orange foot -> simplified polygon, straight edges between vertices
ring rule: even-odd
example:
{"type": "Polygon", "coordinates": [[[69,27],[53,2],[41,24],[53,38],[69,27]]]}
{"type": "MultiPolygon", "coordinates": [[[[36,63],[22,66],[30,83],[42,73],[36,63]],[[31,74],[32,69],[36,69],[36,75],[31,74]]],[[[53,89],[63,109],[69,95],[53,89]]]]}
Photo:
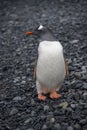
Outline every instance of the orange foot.
{"type": "Polygon", "coordinates": [[[61,94],[59,94],[55,91],[54,91],[50,93],[50,98],[52,99],[56,99],[61,97],[61,94]]]}
{"type": "Polygon", "coordinates": [[[38,95],[38,99],[41,100],[45,100],[46,98],[46,96],[45,96],[40,93],[38,95]]]}

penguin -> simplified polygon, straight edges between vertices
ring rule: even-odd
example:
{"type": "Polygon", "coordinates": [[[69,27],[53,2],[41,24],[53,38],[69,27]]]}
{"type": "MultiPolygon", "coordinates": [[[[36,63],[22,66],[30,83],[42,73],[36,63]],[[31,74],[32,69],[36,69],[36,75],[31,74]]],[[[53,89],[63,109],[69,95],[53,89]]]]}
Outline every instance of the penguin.
{"type": "Polygon", "coordinates": [[[60,89],[63,82],[65,78],[65,74],[68,78],[68,66],[64,57],[63,48],[63,47],[59,41],[54,37],[52,30],[42,25],[39,26],[31,32],[26,32],[26,35],[30,35],[32,34],[37,36],[39,44],[38,49],[38,56],[34,72],[34,74],[36,78],[36,86],[38,95],[38,99],[41,100],[45,100],[47,98],[45,94],[49,93],[49,97],[52,99],[56,99],[61,97],[61,94],[58,93],[59,89],[60,89]]]}

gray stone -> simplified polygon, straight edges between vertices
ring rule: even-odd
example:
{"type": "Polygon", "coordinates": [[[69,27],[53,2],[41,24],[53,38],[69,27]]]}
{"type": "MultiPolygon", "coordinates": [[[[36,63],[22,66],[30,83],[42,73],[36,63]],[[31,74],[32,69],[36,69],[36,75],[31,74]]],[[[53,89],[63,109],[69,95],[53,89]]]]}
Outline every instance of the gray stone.
{"type": "Polygon", "coordinates": [[[17,114],[18,113],[18,109],[14,107],[13,106],[12,110],[11,110],[9,115],[12,115],[10,116],[17,114]]]}
{"type": "Polygon", "coordinates": [[[50,123],[55,123],[55,118],[52,117],[50,120],[50,123]]]}
{"type": "Polygon", "coordinates": [[[49,106],[47,105],[44,106],[44,111],[48,111],[49,110],[49,106]]]}
{"type": "Polygon", "coordinates": [[[23,99],[19,96],[17,96],[13,98],[13,100],[18,101],[22,100],[23,99]]]}
{"type": "Polygon", "coordinates": [[[76,39],[69,42],[72,44],[74,44],[79,42],[80,41],[76,39]]]}
{"type": "Polygon", "coordinates": [[[26,76],[22,76],[22,79],[26,79],[26,76]]]}
{"type": "Polygon", "coordinates": [[[68,64],[71,64],[72,62],[72,60],[70,59],[68,59],[68,64]]]}
{"type": "Polygon", "coordinates": [[[31,116],[35,116],[35,111],[31,111],[31,116]]]}
{"type": "Polygon", "coordinates": [[[86,122],[86,119],[82,119],[78,122],[83,125],[86,124],[87,120],[86,122]]]}
{"type": "Polygon", "coordinates": [[[31,118],[30,118],[26,120],[25,119],[24,124],[27,124],[31,122],[31,118]]]}
{"type": "Polygon", "coordinates": [[[76,78],[76,79],[80,79],[81,77],[81,76],[80,72],[75,72],[75,74],[74,74],[76,78]]]}
{"type": "Polygon", "coordinates": [[[21,77],[16,77],[13,82],[15,83],[19,82],[20,78],[21,77]]]}
{"type": "Polygon", "coordinates": [[[20,128],[16,128],[15,130],[22,130],[20,128]]]}
{"type": "Polygon", "coordinates": [[[55,130],[61,130],[61,125],[58,123],[57,122],[54,126],[55,130]]]}
{"type": "Polygon", "coordinates": [[[21,84],[25,84],[26,82],[24,79],[21,83],[21,84]]]}
{"type": "Polygon", "coordinates": [[[47,125],[45,123],[42,127],[42,130],[47,130],[47,125]]]}
{"type": "Polygon", "coordinates": [[[87,130],[87,125],[83,126],[83,129],[81,130],[87,130]]]}
{"type": "Polygon", "coordinates": [[[84,83],[82,87],[85,89],[87,89],[87,83],[84,83]]]}
{"type": "Polygon", "coordinates": [[[84,92],[83,94],[83,98],[86,99],[87,99],[87,92],[84,92]]]}
{"type": "Polygon", "coordinates": [[[34,106],[35,104],[35,103],[34,99],[31,99],[31,105],[34,106]]]}
{"type": "Polygon", "coordinates": [[[35,130],[33,128],[29,128],[26,130],[35,130]]]}
{"type": "Polygon", "coordinates": [[[68,125],[67,130],[73,130],[75,129],[71,126],[69,126],[68,125]]]}
{"type": "Polygon", "coordinates": [[[63,107],[61,108],[66,109],[68,106],[68,102],[63,102],[59,104],[59,107],[63,107]]]}
{"type": "Polygon", "coordinates": [[[74,126],[75,130],[81,130],[81,126],[80,125],[76,123],[74,126]]]}
{"type": "Polygon", "coordinates": [[[80,68],[84,71],[87,71],[86,66],[82,66],[82,68],[80,68]]]}
{"type": "Polygon", "coordinates": [[[76,104],[72,104],[70,105],[72,109],[75,109],[76,108],[76,104]]]}

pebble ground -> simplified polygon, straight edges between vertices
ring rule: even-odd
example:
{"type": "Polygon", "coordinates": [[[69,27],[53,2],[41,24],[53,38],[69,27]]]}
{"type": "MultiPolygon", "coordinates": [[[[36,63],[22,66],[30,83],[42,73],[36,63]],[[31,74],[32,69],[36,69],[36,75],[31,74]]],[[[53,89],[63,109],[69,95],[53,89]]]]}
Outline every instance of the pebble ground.
{"type": "Polygon", "coordinates": [[[64,0],[14,0],[16,1],[10,0],[0,0],[0,130],[87,130],[87,0],[73,0],[75,1],[69,0],[70,1],[64,0]],[[64,54],[66,58],[69,65],[69,78],[65,80],[61,89],[60,92],[62,95],[61,99],[52,100],[48,98],[44,101],[39,101],[37,98],[37,94],[35,85],[35,81],[33,77],[33,70],[37,53],[38,44],[36,39],[34,36],[26,37],[24,32],[31,30],[40,24],[41,23],[51,28],[56,38],[60,41],[64,48],[64,54]]]}

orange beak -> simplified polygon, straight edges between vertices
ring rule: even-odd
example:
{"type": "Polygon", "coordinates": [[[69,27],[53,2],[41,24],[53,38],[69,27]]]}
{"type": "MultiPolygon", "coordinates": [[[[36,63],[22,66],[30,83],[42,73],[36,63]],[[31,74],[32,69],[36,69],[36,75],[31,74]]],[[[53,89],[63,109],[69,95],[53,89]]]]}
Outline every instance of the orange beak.
{"type": "Polygon", "coordinates": [[[33,34],[33,32],[27,32],[24,34],[29,35],[33,34]]]}

